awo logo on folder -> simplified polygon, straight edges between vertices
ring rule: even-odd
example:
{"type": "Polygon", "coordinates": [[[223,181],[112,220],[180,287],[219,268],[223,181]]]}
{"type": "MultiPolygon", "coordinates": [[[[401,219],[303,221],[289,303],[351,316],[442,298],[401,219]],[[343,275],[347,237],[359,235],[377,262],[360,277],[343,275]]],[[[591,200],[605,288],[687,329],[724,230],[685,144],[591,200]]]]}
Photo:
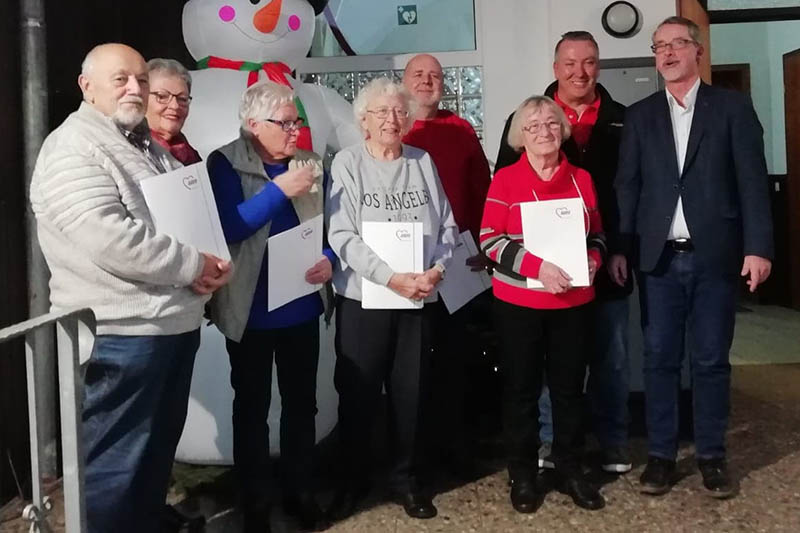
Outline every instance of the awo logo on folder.
{"type": "MultiPolygon", "coordinates": [[[[419,273],[423,272],[423,224],[419,222],[374,222],[364,221],[362,225],[361,238],[366,245],[395,272],[402,273],[414,272],[419,273]]],[[[362,278],[362,309],[408,309],[421,308],[424,303],[419,300],[412,300],[399,295],[387,287],[362,278]]]]}
{"type": "Polygon", "coordinates": [[[561,207],[556,207],[555,211],[556,215],[560,218],[568,218],[572,216],[572,211],[569,207],[563,206],[561,207]]]}

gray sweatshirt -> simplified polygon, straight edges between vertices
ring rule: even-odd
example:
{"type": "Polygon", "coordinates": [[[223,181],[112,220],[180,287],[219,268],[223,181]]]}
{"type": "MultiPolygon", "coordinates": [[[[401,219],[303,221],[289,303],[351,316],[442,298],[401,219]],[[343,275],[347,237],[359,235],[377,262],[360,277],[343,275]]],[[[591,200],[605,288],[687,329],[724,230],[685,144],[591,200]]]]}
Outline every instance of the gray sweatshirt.
{"type": "MultiPolygon", "coordinates": [[[[392,161],[379,161],[370,155],[365,144],[361,143],[342,150],[334,158],[331,169],[332,181],[326,206],[329,244],[340,259],[334,268],[333,285],[337,294],[361,301],[361,277],[382,285],[387,285],[394,271],[369,248],[360,237],[362,221],[423,222],[424,268],[429,268],[438,263],[446,267],[452,256],[458,230],[434,164],[428,153],[416,147],[402,145],[402,156],[392,161]]],[[[439,295],[435,290],[425,301],[435,301],[439,295]]]]}

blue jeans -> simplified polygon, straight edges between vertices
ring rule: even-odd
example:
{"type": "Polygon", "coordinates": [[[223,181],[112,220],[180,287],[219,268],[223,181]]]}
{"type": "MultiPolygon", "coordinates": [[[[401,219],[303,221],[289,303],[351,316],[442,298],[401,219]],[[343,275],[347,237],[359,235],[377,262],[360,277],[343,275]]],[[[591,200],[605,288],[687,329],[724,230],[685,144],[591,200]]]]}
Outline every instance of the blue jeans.
{"type": "Polygon", "coordinates": [[[543,443],[552,444],[553,440],[552,404],[550,400],[549,389],[546,383],[548,378],[545,376],[543,381],[543,385],[538,402],[539,416],[539,434],[540,442],[543,443]]]}
{"type": "Polygon", "coordinates": [[[102,335],[97,337],[94,352],[86,370],[83,409],[83,443],[86,456],[85,491],[88,524],[90,533],[117,533],[159,531],[174,454],[184,425],[195,355],[200,341],[199,329],[179,335],[159,336],[132,336],[102,335]]]}
{"type": "MultiPolygon", "coordinates": [[[[590,362],[588,392],[593,432],[603,448],[623,447],[627,445],[628,438],[629,413],[628,408],[629,386],[628,323],[629,311],[627,298],[597,302],[594,308],[594,334],[592,338],[593,353],[590,362]]],[[[538,403],[539,409],[540,441],[551,443],[553,439],[551,408],[548,388],[544,386],[538,403]]]]}
{"type": "Polygon", "coordinates": [[[595,307],[593,345],[593,353],[590,362],[589,378],[587,388],[591,417],[591,428],[603,449],[627,447],[628,439],[629,412],[628,407],[630,372],[628,345],[629,304],[627,298],[598,302],[595,307]]]}
{"type": "Polygon", "coordinates": [[[684,352],[689,353],[692,381],[695,445],[698,460],[725,457],[724,439],[728,421],[730,378],[729,350],[733,340],[737,283],[735,275],[729,277],[707,272],[693,252],[677,253],[666,247],[654,272],[639,274],[642,324],[644,339],[644,374],[649,455],[672,460],[676,458],[678,446],[678,406],[682,360],[684,352]]]}

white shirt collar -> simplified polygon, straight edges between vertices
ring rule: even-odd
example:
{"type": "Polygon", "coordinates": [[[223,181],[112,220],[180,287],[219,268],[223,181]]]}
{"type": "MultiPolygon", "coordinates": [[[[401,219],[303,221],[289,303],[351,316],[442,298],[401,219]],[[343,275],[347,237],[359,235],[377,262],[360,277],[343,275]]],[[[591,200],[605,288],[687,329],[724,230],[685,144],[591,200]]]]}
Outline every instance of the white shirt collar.
{"type": "Polygon", "coordinates": [[[701,79],[698,77],[694,84],[683,98],[683,103],[685,104],[685,108],[681,106],[675,97],[671,93],[668,88],[665,91],[668,102],[671,108],[677,106],[681,109],[687,111],[693,109],[697,96],[701,79]]]}

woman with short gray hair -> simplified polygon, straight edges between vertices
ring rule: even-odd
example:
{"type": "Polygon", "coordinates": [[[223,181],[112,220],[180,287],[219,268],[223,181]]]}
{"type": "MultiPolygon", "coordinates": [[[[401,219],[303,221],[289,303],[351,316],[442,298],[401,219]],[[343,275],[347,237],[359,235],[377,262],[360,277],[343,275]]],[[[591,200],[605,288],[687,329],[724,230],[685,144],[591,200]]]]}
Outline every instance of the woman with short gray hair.
{"type": "Polygon", "coordinates": [[[270,310],[268,306],[269,277],[276,275],[268,269],[268,238],[323,214],[323,171],[318,155],[296,148],[301,124],[292,89],[267,80],[248,88],[240,101],[241,132],[237,139],[213,152],[208,159],[209,174],[223,229],[237,273],[225,292],[217,292],[210,302],[211,319],[225,336],[231,367],[231,381],[235,394],[233,402],[233,432],[234,464],[242,497],[245,531],[269,531],[269,431],[267,420],[271,398],[272,366],[274,358],[281,397],[280,447],[284,469],[284,505],[287,512],[298,519],[303,530],[324,528],[326,523],[312,492],[312,459],[314,455],[317,371],[319,352],[319,317],[327,306],[325,284],[329,281],[336,258],[323,239],[318,262],[304,273],[308,284],[321,285],[322,289],[270,310]]]}
{"type": "Polygon", "coordinates": [[[239,108],[239,117],[241,125],[241,132],[248,136],[253,134],[248,126],[248,121],[264,120],[276,113],[281,107],[294,102],[294,93],[290,87],[273,83],[258,83],[248,88],[242,95],[239,108]]]}
{"type": "MultiPolygon", "coordinates": [[[[409,116],[414,116],[416,112],[417,106],[416,102],[404,86],[400,84],[396,83],[385,77],[381,77],[373,80],[360,90],[353,103],[353,107],[356,123],[360,126],[362,133],[366,136],[368,132],[366,128],[366,119],[369,104],[382,97],[396,97],[409,116]]],[[[401,124],[403,136],[410,129],[413,124],[413,120],[402,120],[401,124]]]]}
{"type": "Polygon", "coordinates": [[[554,100],[546,96],[540,95],[535,95],[525,99],[517,108],[512,118],[508,134],[507,141],[511,147],[518,152],[523,152],[525,147],[525,131],[524,129],[526,117],[531,114],[548,110],[560,125],[560,134],[562,143],[570,137],[571,133],[571,126],[566,116],[563,111],[554,100]]]}
{"type": "Polygon", "coordinates": [[[495,264],[492,282],[494,298],[494,325],[501,342],[503,390],[503,422],[511,487],[510,498],[513,508],[520,513],[534,513],[543,503],[544,495],[538,482],[538,402],[544,377],[549,385],[554,426],[553,456],[560,485],[578,507],[593,510],[602,508],[606,501],[596,488],[585,479],[581,466],[583,391],[587,360],[591,305],[595,297],[593,279],[602,263],[606,248],[595,188],[588,172],[572,165],[561,151],[561,145],[570,133],[569,124],[560,106],[546,96],[534,96],[523,101],[514,114],[508,133],[508,143],[521,153],[517,162],[501,169],[495,174],[486,198],[480,232],[480,248],[495,264]],[[584,222],[589,286],[573,286],[573,279],[560,266],[544,258],[535,246],[525,246],[521,210],[524,203],[579,198],[581,207],[570,215],[584,222]],[[527,279],[539,280],[543,289],[528,288],[527,279]]]}
{"type": "Polygon", "coordinates": [[[202,161],[199,153],[191,146],[186,138],[181,132],[189,113],[192,81],[189,71],[175,59],[155,58],[147,62],[149,77],[149,91],[146,116],[152,139],[167,150],[185,166],[202,161]]]}
{"type": "Polygon", "coordinates": [[[331,247],[342,260],[336,264],[333,280],[336,297],[336,354],[335,384],[339,397],[339,432],[341,440],[343,480],[332,507],[334,518],[342,519],[353,513],[360,499],[364,497],[369,474],[369,443],[382,388],[386,390],[391,408],[389,432],[394,444],[394,464],[392,484],[407,514],[414,518],[432,518],[437,512],[431,497],[421,486],[424,476],[422,471],[430,364],[429,333],[432,303],[438,299],[436,286],[442,279],[454,247],[457,228],[433,161],[426,151],[401,143],[411,124],[409,96],[404,87],[385,78],[379,78],[369,83],[356,98],[354,111],[365,138],[364,142],[342,150],[334,158],[331,169],[332,183],[326,209],[331,247]],[[380,222],[420,222],[423,226],[423,272],[396,272],[367,245],[361,236],[363,221],[380,222]],[[362,305],[362,279],[384,286],[407,299],[424,302],[421,309],[365,309],[362,305]]]}

